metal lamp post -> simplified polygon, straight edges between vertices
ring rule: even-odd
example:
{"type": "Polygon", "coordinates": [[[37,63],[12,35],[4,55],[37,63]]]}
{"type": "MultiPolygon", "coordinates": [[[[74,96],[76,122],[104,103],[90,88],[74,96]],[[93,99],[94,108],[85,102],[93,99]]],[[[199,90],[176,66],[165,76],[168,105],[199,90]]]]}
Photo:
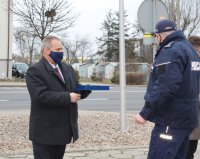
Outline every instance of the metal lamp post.
{"type": "Polygon", "coordinates": [[[121,125],[121,131],[124,132],[126,131],[126,90],[125,92],[126,86],[126,78],[125,61],[125,47],[124,30],[124,0],[119,0],[119,10],[120,24],[119,29],[120,27],[119,45],[120,61],[120,91],[121,105],[120,109],[121,125]]]}

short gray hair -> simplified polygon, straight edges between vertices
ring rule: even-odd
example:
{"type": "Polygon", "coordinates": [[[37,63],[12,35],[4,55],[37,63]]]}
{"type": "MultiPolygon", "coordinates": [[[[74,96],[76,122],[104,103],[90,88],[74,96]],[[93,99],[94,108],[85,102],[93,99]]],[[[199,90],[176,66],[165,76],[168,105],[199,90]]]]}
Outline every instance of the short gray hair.
{"type": "Polygon", "coordinates": [[[42,54],[44,49],[45,47],[46,49],[46,47],[50,49],[51,45],[51,41],[54,40],[62,41],[58,38],[58,37],[50,35],[46,37],[42,40],[41,44],[40,53],[41,54],[42,54]]]}

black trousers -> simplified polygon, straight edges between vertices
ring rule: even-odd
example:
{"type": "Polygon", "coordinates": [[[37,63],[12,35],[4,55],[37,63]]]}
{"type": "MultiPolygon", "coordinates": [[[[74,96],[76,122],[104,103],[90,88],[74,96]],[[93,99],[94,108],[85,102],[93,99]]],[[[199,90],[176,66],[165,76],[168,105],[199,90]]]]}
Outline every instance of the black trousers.
{"type": "Polygon", "coordinates": [[[33,147],[33,151],[34,159],[63,159],[64,154],[66,146],[67,145],[49,145],[41,144],[33,142],[32,143],[33,147]]]}
{"type": "Polygon", "coordinates": [[[189,140],[187,152],[186,157],[185,159],[194,159],[194,154],[196,151],[198,143],[198,140],[189,140]]]}

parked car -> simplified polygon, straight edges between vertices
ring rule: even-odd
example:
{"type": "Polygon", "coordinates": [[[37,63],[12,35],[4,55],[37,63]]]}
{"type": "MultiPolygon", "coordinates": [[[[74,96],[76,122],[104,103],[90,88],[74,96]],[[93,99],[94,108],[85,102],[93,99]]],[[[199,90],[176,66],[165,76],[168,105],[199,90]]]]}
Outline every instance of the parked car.
{"type": "Polygon", "coordinates": [[[12,64],[12,76],[16,77],[19,78],[17,77],[25,78],[26,74],[26,72],[29,67],[26,63],[22,63],[16,62],[12,64]]]}

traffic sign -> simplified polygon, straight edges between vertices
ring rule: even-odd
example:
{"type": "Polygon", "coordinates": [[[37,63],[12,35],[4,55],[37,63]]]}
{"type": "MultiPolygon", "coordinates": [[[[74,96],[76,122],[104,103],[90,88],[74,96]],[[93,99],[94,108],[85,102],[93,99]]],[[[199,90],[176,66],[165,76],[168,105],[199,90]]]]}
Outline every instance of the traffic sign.
{"type": "Polygon", "coordinates": [[[168,11],[166,5],[160,0],[145,0],[140,6],[137,13],[138,17],[138,22],[141,28],[147,32],[151,32],[150,33],[154,32],[155,28],[155,25],[159,20],[164,19],[168,19],[169,17],[168,11]]]}

